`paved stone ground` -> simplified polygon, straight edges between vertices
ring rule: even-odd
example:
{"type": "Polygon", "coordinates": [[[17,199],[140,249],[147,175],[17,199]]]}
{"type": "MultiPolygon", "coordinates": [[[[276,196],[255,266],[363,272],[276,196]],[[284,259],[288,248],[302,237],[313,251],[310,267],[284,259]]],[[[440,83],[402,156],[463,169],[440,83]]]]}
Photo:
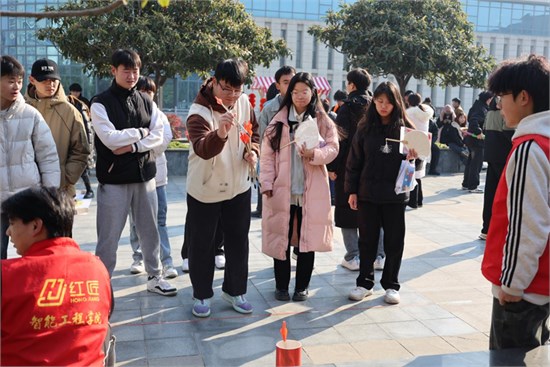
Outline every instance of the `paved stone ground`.
{"type": "MultiPolygon", "coordinates": [[[[398,306],[383,303],[383,289],[377,284],[373,295],[360,302],[352,302],[347,299],[348,291],[354,287],[357,274],[339,266],[345,252],[340,231],[335,229],[334,250],[329,253],[317,253],[310,289],[310,299],[305,302],[281,302],[274,299],[274,283],[271,259],[261,253],[261,219],[253,219],[250,232],[249,280],[247,297],[255,307],[251,315],[238,314],[220,298],[223,270],[216,270],[211,318],[199,319],[191,315],[192,291],[188,274],[182,274],[180,253],[183,237],[186,208],[185,177],[170,177],[168,188],[168,225],[174,261],[180,274],[173,282],[180,290],[176,297],[163,297],[146,291],[146,275],[130,275],[129,267],[132,262],[128,228],[124,230],[119,246],[117,266],[113,278],[116,306],[111,320],[117,340],[117,366],[275,366],[275,344],[280,338],[281,321],[286,320],[290,337],[303,343],[302,364],[314,366],[451,366],[488,365],[488,338],[492,299],[489,284],[480,274],[480,263],[485,243],[477,239],[481,226],[482,195],[460,190],[462,175],[427,176],[423,181],[425,199],[423,208],[406,212],[407,228],[405,251],[400,276],[402,301],[398,306]]],[[[76,216],[74,236],[85,250],[94,252],[96,242],[94,201],[88,214],[76,216]]]]}

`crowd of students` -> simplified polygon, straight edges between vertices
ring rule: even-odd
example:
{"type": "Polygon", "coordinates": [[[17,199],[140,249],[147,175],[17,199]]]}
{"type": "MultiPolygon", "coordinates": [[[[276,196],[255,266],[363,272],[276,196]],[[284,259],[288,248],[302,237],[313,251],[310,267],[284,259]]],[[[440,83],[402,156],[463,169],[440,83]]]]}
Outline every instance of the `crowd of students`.
{"type": "MultiPolygon", "coordinates": [[[[463,188],[477,193],[484,143],[501,144],[503,127],[516,128],[508,161],[492,149],[485,202],[494,212],[484,208],[482,236],[488,240],[481,270],[493,286],[494,301],[490,349],[542,345],[548,340],[549,289],[548,250],[550,208],[548,190],[550,186],[548,88],[550,69],[545,58],[532,56],[524,60],[505,62],[489,77],[489,91],[481,93],[466,117],[458,99],[443,108],[437,123],[431,103],[412,91],[403,98],[396,84],[382,81],[370,94],[371,76],[361,67],[348,72],[346,93],[331,119],[322,104],[311,74],[284,65],[275,75],[278,94],[264,107],[258,119],[243,89],[249,71],[246,61],[229,58],[218,63],[212,76],[204,82],[186,118],[190,146],[187,180],[187,214],[185,226],[185,262],[192,285],[194,302],[190,312],[197,317],[210,317],[215,267],[225,268],[221,296],[237,313],[252,314],[254,307],[246,298],[247,288],[252,185],[259,182],[262,252],[273,259],[276,301],[307,301],[316,253],[333,250],[333,217],[330,182],[335,186],[335,223],[342,231],[346,253],[341,265],[359,273],[347,298],[357,302],[373,294],[377,270],[382,270],[380,281],[388,304],[400,303],[399,277],[405,242],[406,205],[417,209],[423,206],[422,181],[427,166],[414,149],[401,150],[402,131],[406,128],[428,132],[435,124],[438,138],[461,156],[466,164],[463,188]],[[404,161],[415,165],[416,188],[410,192],[396,192],[395,183],[404,161]],[[509,320],[503,316],[511,306],[516,310],[532,310],[529,317],[509,320]],[[296,277],[292,297],[290,293],[291,248],[296,255],[296,277]],[[511,337],[506,331],[510,324],[522,331],[511,337]],[[222,243],[225,263],[219,265],[219,251],[222,243]],[[496,110],[501,107],[503,118],[499,120],[496,110]]],[[[106,360],[110,344],[108,320],[114,304],[110,280],[116,265],[118,243],[128,215],[132,222],[133,273],[147,272],[147,290],[167,297],[178,293],[167,279],[178,275],[172,260],[166,226],[166,164],[162,154],[171,138],[169,122],[153,101],[155,86],[151,79],[140,77],[141,59],[133,50],[115,50],[111,59],[112,86],[93,98],[89,109],[97,158],[97,257],[80,251],[72,236],[74,185],[87,167],[91,147],[84,123],[87,115],[70,103],[63,92],[56,63],[48,59],[38,60],[33,66],[25,98],[20,93],[25,70],[15,58],[1,56],[1,200],[2,259],[6,259],[8,235],[22,257],[2,261],[2,364],[40,364],[57,335],[71,340],[66,353],[52,357],[53,364],[70,364],[74,354],[90,365],[106,360]],[[62,320],[81,312],[84,303],[70,302],[76,284],[89,284],[86,305],[94,316],[80,323],[61,324],[62,320]],[[38,355],[23,354],[21,334],[36,343],[35,330],[46,330],[38,355]],[[36,279],[14,290],[12,280],[31,266],[36,279]],[[59,299],[49,314],[40,306],[53,300],[43,297],[44,292],[58,290],[59,299]],[[14,313],[30,319],[25,325],[14,325],[14,313]],[[71,283],[71,293],[59,291],[71,283]]]]}

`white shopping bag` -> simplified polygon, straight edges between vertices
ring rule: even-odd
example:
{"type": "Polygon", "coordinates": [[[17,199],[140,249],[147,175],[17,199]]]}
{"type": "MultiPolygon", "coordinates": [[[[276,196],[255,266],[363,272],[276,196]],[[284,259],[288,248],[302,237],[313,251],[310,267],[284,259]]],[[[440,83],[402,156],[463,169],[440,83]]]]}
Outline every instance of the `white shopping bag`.
{"type": "Polygon", "coordinates": [[[415,172],[415,166],[414,162],[411,162],[407,160],[402,160],[400,168],[399,173],[396,180],[395,189],[396,194],[406,193],[412,191],[416,187],[415,172]]]}

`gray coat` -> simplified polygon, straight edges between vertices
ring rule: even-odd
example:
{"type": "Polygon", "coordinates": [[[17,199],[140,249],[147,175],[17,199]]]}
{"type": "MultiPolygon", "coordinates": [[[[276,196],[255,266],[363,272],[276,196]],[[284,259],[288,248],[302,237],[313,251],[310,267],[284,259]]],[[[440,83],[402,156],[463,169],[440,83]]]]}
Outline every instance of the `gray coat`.
{"type": "Polygon", "coordinates": [[[6,111],[0,111],[0,203],[17,192],[27,188],[38,186],[49,186],[60,187],[60,166],[56,147],[50,129],[38,111],[33,107],[25,103],[24,97],[20,93],[17,99],[6,111]]]}

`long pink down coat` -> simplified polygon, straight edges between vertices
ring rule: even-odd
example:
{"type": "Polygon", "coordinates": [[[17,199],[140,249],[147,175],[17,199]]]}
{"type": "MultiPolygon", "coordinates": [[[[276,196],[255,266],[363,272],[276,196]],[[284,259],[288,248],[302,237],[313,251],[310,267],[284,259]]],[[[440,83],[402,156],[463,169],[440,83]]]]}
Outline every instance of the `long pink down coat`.
{"type": "MultiPolygon", "coordinates": [[[[315,149],[313,160],[303,159],[305,181],[303,198],[302,219],[300,242],[300,252],[306,252],[314,251],[323,252],[332,251],[333,226],[328,175],[325,165],[329,163],[337,156],[339,147],[336,127],[327,115],[321,114],[317,119],[319,133],[325,142],[315,149]]],[[[260,162],[260,179],[262,193],[272,189],[273,194],[271,198],[263,196],[262,225],[262,252],[271,257],[281,260],[286,260],[286,250],[288,246],[288,237],[290,216],[291,178],[291,149],[289,145],[276,153],[271,147],[268,134],[271,128],[269,126],[263,140],[260,162]]],[[[270,124],[283,123],[283,127],[280,145],[282,148],[290,142],[288,119],[288,109],[284,108],[275,115],[270,124]]]]}

